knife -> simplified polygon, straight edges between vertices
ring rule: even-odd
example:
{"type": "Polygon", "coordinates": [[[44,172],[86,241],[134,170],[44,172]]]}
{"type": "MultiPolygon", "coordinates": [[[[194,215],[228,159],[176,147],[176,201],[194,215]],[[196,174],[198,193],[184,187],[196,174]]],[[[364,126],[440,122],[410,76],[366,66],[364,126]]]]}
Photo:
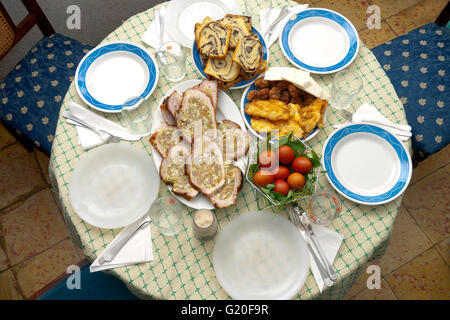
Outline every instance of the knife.
{"type": "Polygon", "coordinates": [[[125,140],[132,141],[136,141],[141,139],[141,137],[130,132],[121,126],[114,123],[109,120],[103,118],[94,124],[91,119],[91,121],[86,120],[85,117],[82,117],[75,114],[73,112],[63,111],[62,116],[67,119],[71,119],[77,122],[83,123],[88,125],[87,126],[91,127],[95,130],[102,131],[110,134],[118,138],[125,140]],[[108,125],[101,123],[104,121],[109,122],[108,125]]]}

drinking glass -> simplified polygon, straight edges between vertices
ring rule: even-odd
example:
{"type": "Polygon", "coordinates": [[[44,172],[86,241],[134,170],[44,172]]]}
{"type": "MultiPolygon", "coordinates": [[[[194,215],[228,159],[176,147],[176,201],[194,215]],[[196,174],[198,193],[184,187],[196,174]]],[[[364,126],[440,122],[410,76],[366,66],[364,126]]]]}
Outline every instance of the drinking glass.
{"type": "Polygon", "coordinates": [[[261,18],[260,16],[262,12],[267,14],[266,18],[270,13],[271,8],[272,10],[272,0],[246,0],[245,2],[244,0],[245,8],[245,13],[246,15],[251,17],[252,19],[252,24],[258,31],[262,31],[261,28],[261,18]]]}
{"type": "Polygon", "coordinates": [[[344,109],[348,108],[355,99],[361,90],[363,85],[362,79],[359,73],[356,69],[352,68],[348,68],[341,71],[337,72],[334,76],[332,84],[330,102],[332,107],[339,109],[344,109]]]}
{"type": "Polygon", "coordinates": [[[321,191],[312,195],[308,200],[307,209],[307,213],[312,222],[318,225],[324,226],[328,226],[332,221],[334,219],[340,215],[342,210],[342,207],[338,197],[334,192],[330,191],[321,191]]]}
{"type": "Polygon", "coordinates": [[[149,213],[152,223],[156,225],[159,230],[160,230],[161,234],[169,236],[173,235],[177,233],[181,230],[182,226],[182,208],[180,202],[176,200],[176,198],[172,196],[164,196],[159,198],[153,203],[149,213]]]}
{"type": "Polygon", "coordinates": [[[186,57],[185,50],[182,45],[174,41],[171,41],[163,43],[156,52],[157,59],[160,69],[166,78],[167,79],[172,82],[177,82],[181,80],[185,77],[186,73],[186,57]]]}
{"type": "Polygon", "coordinates": [[[153,119],[154,107],[149,99],[145,99],[141,97],[132,97],[125,102],[122,106],[121,113],[126,123],[127,128],[134,134],[138,135],[142,137],[149,135],[151,130],[153,119]]]}

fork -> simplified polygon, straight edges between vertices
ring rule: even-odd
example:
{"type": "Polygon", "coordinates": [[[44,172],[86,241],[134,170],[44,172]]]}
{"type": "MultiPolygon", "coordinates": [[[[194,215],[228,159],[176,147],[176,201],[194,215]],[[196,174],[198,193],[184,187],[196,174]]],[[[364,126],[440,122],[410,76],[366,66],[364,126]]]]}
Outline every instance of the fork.
{"type": "Polygon", "coordinates": [[[291,210],[289,210],[289,215],[292,222],[293,222],[296,227],[305,231],[305,234],[308,239],[306,242],[308,249],[313,257],[314,260],[319,270],[319,272],[324,282],[325,286],[329,287],[333,285],[333,282],[328,275],[321,261],[316,254],[314,250],[311,246],[310,244],[311,240],[311,238],[308,232],[306,231],[304,226],[300,219],[300,216],[295,212],[291,210]]]}
{"type": "Polygon", "coordinates": [[[87,128],[96,132],[103,142],[104,141],[105,143],[110,142],[115,142],[120,140],[120,138],[113,135],[109,133],[96,128],[93,126],[89,125],[85,122],[77,117],[71,113],[65,111],[64,110],[63,115],[67,120],[65,120],[69,123],[87,128]]]}
{"type": "MultiPolygon", "coordinates": [[[[407,125],[399,124],[387,123],[374,120],[367,120],[363,119],[364,122],[372,123],[388,127],[402,131],[406,131],[404,135],[412,136],[411,131],[412,130],[411,126],[407,125]]],[[[352,120],[353,122],[353,114],[346,110],[342,109],[341,112],[342,116],[347,120],[351,122],[352,120]]]]}
{"type": "Polygon", "coordinates": [[[269,41],[275,29],[279,22],[287,16],[291,11],[291,7],[289,6],[284,6],[281,10],[278,16],[270,25],[266,31],[263,37],[267,42],[271,42],[269,41]]]}

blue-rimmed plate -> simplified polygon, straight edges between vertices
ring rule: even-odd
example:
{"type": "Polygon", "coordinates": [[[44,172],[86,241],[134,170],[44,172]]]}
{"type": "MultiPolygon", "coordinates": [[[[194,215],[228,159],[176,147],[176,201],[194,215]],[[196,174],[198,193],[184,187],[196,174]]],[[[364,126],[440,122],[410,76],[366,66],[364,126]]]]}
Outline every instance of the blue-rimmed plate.
{"type": "Polygon", "coordinates": [[[346,18],[340,14],[331,10],[322,9],[307,9],[291,17],[286,24],[280,36],[280,42],[282,51],[286,57],[290,62],[298,67],[310,72],[323,74],[336,72],[346,67],[354,61],[359,49],[359,43],[358,34],[352,23],[346,18]]]}
{"type": "MultiPolygon", "coordinates": [[[[192,55],[196,69],[205,79],[209,77],[204,73],[204,67],[202,61],[199,51],[197,49],[197,45],[195,40],[192,49],[192,55]]],[[[266,44],[263,38],[257,30],[253,27],[252,28],[251,32],[257,34],[262,44],[263,48],[263,60],[264,60],[268,61],[269,57],[269,55],[266,44]]],[[[258,76],[256,76],[253,78],[245,81],[243,80],[228,89],[241,89],[246,87],[250,85],[256,80],[258,76]]]]}
{"type": "Polygon", "coordinates": [[[113,113],[121,111],[121,105],[130,98],[135,97],[142,97],[146,98],[150,96],[157,84],[159,75],[158,65],[150,52],[140,45],[129,42],[114,42],[99,46],[90,51],[81,61],[78,66],[76,71],[75,80],[77,91],[83,101],[91,107],[100,111],[113,113]]]}
{"type": "Polygon", "coordinates": [[[412,165],[410,155],[402,143],[394,135],[378,126],[366,124],[356,123],[341,128],[332,133],[324,144],[322,162],[328,179],[334,188],[342,195],[352,201],[366,205],[379,205],[393,200],[402,194],[409,184],[412,173],[412,165]]]}
{"type": "MultiPolygon", "coordinates": [[[[257,137],[261,139],[265,139],[265,135],[263,135],[255,131],[251,126],[251,121],[252,117],[246,113],[245,112],[245,105],[249,102],[247,98],[248,94],[251,90],[259,90],[253,82],[249,87],[247,87],[243,94],[241,98],[241,102],[240,107],[243,119],[245,124],[251,133],[257,137]]],[[[314,130],[303,139],[300,139],[305,142],[310,140],[318,134],[319,130],[320,129],[316,127],[314,130]]],[[[325,123],[327,115],[327,110],[325,110],[323,117],[323,122],[325,123]]]]}

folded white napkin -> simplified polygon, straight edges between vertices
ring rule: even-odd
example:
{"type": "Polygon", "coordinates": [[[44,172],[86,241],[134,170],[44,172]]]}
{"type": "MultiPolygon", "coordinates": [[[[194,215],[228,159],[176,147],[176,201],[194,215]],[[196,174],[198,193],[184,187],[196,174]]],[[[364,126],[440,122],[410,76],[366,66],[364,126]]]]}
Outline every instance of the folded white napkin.
{"type": "MultiPolygon", "coordinates": [[[[292,13],[290,14],[278,23],[270,39],[270,44],[268,39],[264,39],[268,48],[278,39],[285,25],[291,16],[300,12],[308,8],[310,6],[307,4],[301,4],[303,5],[298,5],[291,8],[292,13]]],[[[263,35],[267,30],[271,23],[279,16],[281,9],[264,9],[266,10],[261,10],[260,15],[261,34],[263,35]]]]}
{"type": "MultiPolygon", "coordinates": [[[[154,20],[145,32],[141,38],[142,41],[151,47],[157,49],[156,47],[160,44],[158,39],[159,37],[158,31],[159,29],[154,20]]],[[[220,0],[229,8],[234,12],[242,12],[241,8],[237,0],[220,0]]],[[[167,27],[165,27],[163,37],[163,43],[169,41],[174,41],[167,32],[167,27]]],[[[162,14],[164,16],[166,7],[163,5],[160,9],[162,14]]],[[[176,23],[173,21],[168,21],[164,19],[165,26],[168,23],[176,23]]]]}
{"type": "MultiPolygon", "coordinates": [[[[86,122],[101,125],[106,128],[110,129],[111,132],[129,132],[128,130],[121,126],[85,108],[74,102],[69,102],[69,111],[73,114],[86,122]]],[[[103,144],[104,142],[97,133],[92,130],[86,128],[81,126],[75,125],[78,136],[78,141],[81,145],[83,149],[87,149],[103,144]]]]}
{"type": "MultiPolygon", "coordinates": [[[[340,234],[325,227],[319,226],[312,223],[311,224],[314,233],[322,248],[324,253],[331,265],[333,265],[335,258],[343,240],[343,235],[340,234]]],[[[322,292],[324,285],[322,278],[316,263],[313,257],[308,250],[310,261],[310,267],[316,282],[319,288],[320,292],[322,292]]],[[[309,241],[305,235],[305,231],[301,230],[300,232],[307,242],[309,241]]],[[[315,248],[314,247],[311,243],[311,247],[315,248]]],[[[315,254],[319,257],[318,253],[315,254]]]]}
{"type": "MultiPolygon", "coordinates": [[[[394,124],[386,118],[373,106],[366,103],[363,103],[353,115],[352,122],[361,122],[370,120],[377,121],[383,123],[394,124]]],[[[410,138],[400,134],[405,134],[411,131],[406,131],[399,130],[386,126],[380,124],[376,124],[395,135],[396,135],[399,140],[404,141],[408,140],[410,138]]],[[[338,129],[346,125],[351,122],[346,122],[348,123],[342,124],[334,125],[334,128],[338,129]]]]}
{"type": "MultiPolygon", "coordinates": [[[[106,262],[102,265],[99,264],[99,260],[103,253],[90,265],[90,272],[95,272],[108,269],[152,261],[153,259],[152,241],[151,234],[151,223],[144,228],[137,231],[122,248],[117,254],[111,262],[106,262]]],[[[145,221],[150,221],[150,217],[147,215],[142,219],[140,219],[136,222],[124,228],[114,239],[105,250],[125,236],[128,232],[132,232],[138,225],[145,221]]]]}

